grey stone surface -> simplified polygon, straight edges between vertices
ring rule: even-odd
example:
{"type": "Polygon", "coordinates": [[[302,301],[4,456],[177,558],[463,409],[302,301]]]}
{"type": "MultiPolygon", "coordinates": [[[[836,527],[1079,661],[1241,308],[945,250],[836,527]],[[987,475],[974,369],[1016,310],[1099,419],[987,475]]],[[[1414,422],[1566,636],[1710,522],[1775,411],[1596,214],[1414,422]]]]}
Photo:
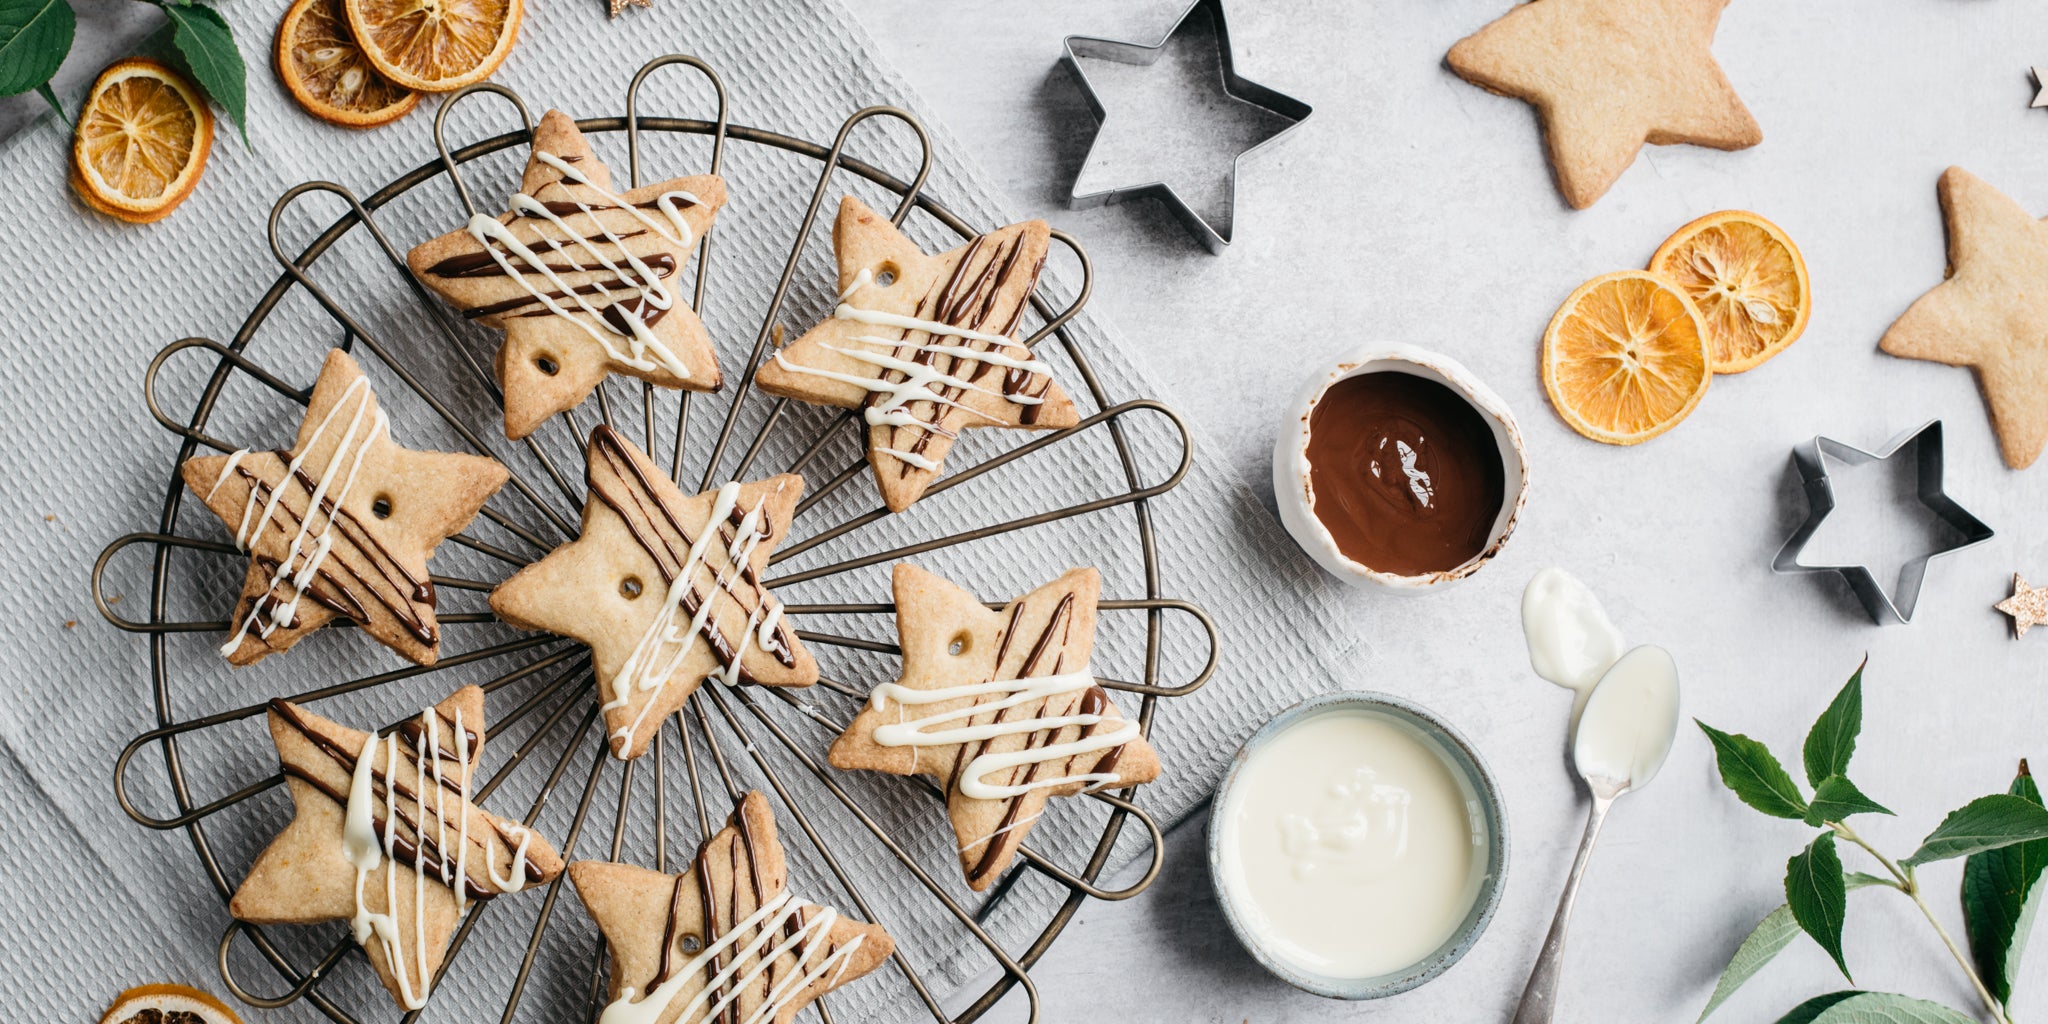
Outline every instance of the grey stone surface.
{"type": "MultiPolygon", "coordinates": [[[[1950,162],[1966,165],[2031,209],[2048,213],[2048,112],[2026,109],[2048,10],[2011,0],[1740,0],[1725,15],[1716,52],[1764,128],[1766,142],[1750,152],[1652,149],[1594,210],[1568,212],[1553,192],[1529,108],[1464,85],[1441,68],[1446,47],[1505,8],[1505,1],[1232,3],[1240,70],[1317,106],[1313,120],[1244,167],[1237,204],[1238,243],[1221,258],[1202,254],[1162,212],[1137,205],[1070,213],[1062,205],[1093,129],[1057,60],[1063,33],[1156,39],[1180,0],[1015,4],[851,0],[881,50],[1024,213],[1042,213],[1088,242],[1099,273],[1095,304],[1207,436],[1203,459],[1236,469],[1263,495],[1275,423],[1304,377],[1345,348],[1389,339],[1431,346],[1463,360],[1514,404],[1531,444],[1535,493],[1520,530],[1496,565],[1453,593],[1408,601],[1326,587],[1341,609],[1322,628],[1362,642],[1350,685],[1393,691],[1428,704],[1474,738],[1501,776],[1516,847],[1502,913],[1470,957],[1436,982],[1386,1003],[1348,1006],[1297,994],[1262,974],[1229,937],[1209,896],[1197,820],[1175,831],[1164,877],[1136,901],[1091,905],[1034,973],[1046,1021],[1504,1020],[1547,921],[1585,810],[1561,756],[1567,697],[1528,673],[1515,624],[1519,585],[1543,565],[1564,564],[1595,586],[1632,640],[1664,643],[1681,662],[1688,714],[1760,737],[1785,754],[1864,652],[1872,656],[1858,782],[1901,815],[1864,828],[1883,848],[1904,853],[1948,808],[2003,786],[2018,755],[2040,755],[2048,726],[2048,641],[2013,642],[1991,608],[2015,568],[2048,578],[2048,469],[2005,471],[1968,374],[1876,353],[1883,326],[1943,272],[1935,177],[1950,162]],[[1758,372],[1719,383],[1689,423],[1641,449],[1612,450],[1575,438],[1548,412],[1535,376],[1537,337],[1559,299],[1588,275],[1640,264],[1672,227],[1728,205],[1760,209],[1799,238],[1812,265],[1818,312],[1805,340],[1758,372]],[[1768,557],[1804,513],[1787,450],[1820,430],[1867,447],[1936,415],[1949,423],[1951,492],[2001,531],[1997,540],[1935,566],[1913,626],[1877,630],[1834,582],[1771,576],[1768,557]]],[[[110,695],[123,709],[77,764],[7,751],[11,793],[75,772],[94,798],[30,803],[3,830],[23,862],[64,864],[41,881],[8,883],[72,914],[21,942],[40,1015],[75,1019],[119,981],[166,975],[209,986],[218,907],[196,889],[182,839],[137,834],[115,869],[90,846],[47,839],[109,826],[103,769],[113,744],[139,727],[140,643],[116,644],[85,605],[79,551],[95,550],[114,530],[53,497],[64,482],[43,473],[20,481],[8,550],[55,599],[14,621],[8,640],[64,653],[85,669],[10,680],[22,695],[110,695]],[[117,905],[154,908],[129,932],[106,926],[117,905]]],[[[1720,789],[1700,735],[1685,730],[1662,778],[1616,811],[1581,899],[1563,998],[1564,1020],[1688,1021],[1742,934],[1778,901],[1778,878],[1806,830],[1749,813],[1720,789]]],[[[22,296],[19,394],[58,394],[96,351],[66,317],[81,297],[118,294],[121,317],[160,297],[76,269],[81,255],[129,247],[164,264],[184,258],[197,226],[227,224],[226,250],[256,252],[261,211],[279,187],[332,169],[321,152],[251,152],[222,144],[207,188],[168,226],[129,230],[94,221],[50,258],[72,269],[51,292],[18,256],[0,274],[22,296]]],[[[1863,983],[1969,1007],[1969,993],[1910,905],[1876,890],[1855,896],[1847,955],[1863,983]]],[[[131,400],[140,357],[125,350],[103,387],[122,396],[107,436],[149,442],[104,446],[110,508],[146,508],[157,499],[165,443],[131,400]]],[[[1805,996],[1842,986],[1818,949],[1799,942],[1723,1011],[1729,1020],[1769,1020],[1805,996]]],[[[32,212],[67,217],[59,134],[44,126],[11,143],[32,212]]],[[[522,87],[552,78],[539,56],[600,24],[584,6],[534,5],[531,42],[505,74],[522,87]]],[[[355,152],[344,181],[375,182],[422,151],[425,121],[417,116],[355,152]]],[[[1828,541],[1895,562],[1915,536],[1911,523],[1873,512],[1828,541]]],[[[187,331],[227,325],[253,285],[207,281],[171,318],[187,331]]],[[[1251,645],[1213,686],[1271,691],[1281,654],[1251,645]]],[[[4,431],[9,444],[39,444],[46,424],[76,412],[25,410],[4,431]]],[[[1925,871],[1935,910],[1955,927],[1956,865],[1925,871]]],[[[1124,153],[1171,159],[1209,148],[1199,132],[1191,144],[1123,140],[1124,153]]],[[[2036,965],[2015,1011],[2038,1017],[2048,979],[2036,965]]],[[[596,85],[564,83],[566,100],[599,103],[596,85]]],[[[266,84],[263,117],[294,117],[266,84]]],[[[254,64],[266,33],[247,28],[243,46],[254,64]]],[[[164,331],[119,340],[153,347],[164,331]]],[[[1881,496],[1888,480],[1852,485],[1881,496]]]]}
{"type": "MultiPolygon", "coordinates": [[[[1385,339],[1426,345],[1459,357],[1509,398],[1531,442],[1535,491],[1522,527],[1499,562],[1457,592],[1413,600],[1348,593],[1334,630],[1357,631],[1368,645],[1352,683],[1422,699],[1472,734],[1503,777],[1516,846],[1505,907],[1473,954],[1435,983],[1380,1004],[1342,1005],[1297,993],[1264,975],[1234,944],[1210,899],[1198,820],[1175,831],[1164,877],[1128,904],[1092,904],[1034,973],[1046,1020],[1505,1020],[1548,920],[1586,808],[1561,759],[1567,696],[1529,675],[1515,622],[1519,587],[1536,568],[1560,563],[1592,583],[1632,641],[1666,644],[1681,663],[1687,714],[1759,737],[1794,758],[1804,728],[1867,651],[1866,731],[1855,768],[1865,789],[1901,814],[1863,828],[1883,848],[1903,854],[1951,807],[2004,785],[2019,755],[2041,756],[2048,723],[2048,648],[2013,640],[1994,611],[2015,568],[2048,577],[2048,469],[2006,471],[1968,373],[1882,356],[1874,346],[1887,323],[1942,275],[1945,254],[1934,179],[1951,162],[1969,167],[2031,209],[2048,213],[2048,111],[2028,109],[2048,11],[2030,4],[1937,0],[1737,2],[1724,14],[1715,53],[1763,127],[1765,143],[1743,153],[1652,147],[1597,207],[1572,213],[1554,193],[1530,108],[1461,83],[1440,62],[1450,44],[1506,9],[1496,0],[1401,5],[1330,0],[1230,4],[1239,71],[1316,106],[1308,124],[1243,167],[1234,247],[1220,258],[1203,254],[1159,208],[1064,209],[1093,125],[1057,57],[1065,33],[1153,41],[1181,10],[1179,0],[932,5],[911,0],[851,0],[885,51],[1020,207],[1085,239],[1099,270],[1095,305],[1152,364],[1226,459],[1270,500],[1267,451],[1285,407],[1311,370],[1347,348],[1385,339]],[[1615,450],[1577,439],[1546,407],[1535,372],[1539,334],[1560,299],[1587,276],[1640,265],[1671,228],[1721,207],[1756,208],[1801,242],[1812,270],[1817,312],[1803,341],[1755,373],[1719,381],[1689,423],[1639,449],[1615,450]],[[1947,421],[1951,492],[2001,532],[1994,541],[1934,566],[1914,625],[1877,629],[1832,578],[1774,578],[1768,558],[1804,512],[1788,449],[1819,431],[1870,446],[1934,416],[1947,421]]],[[[1688,723],[1662,778],[1616,810],[1580,897],[1560,1020],[1690,1021],[1743,933],[1779,901],[1783,864],[1807,831],[1742,809],[1717,784],[1706,742],[1688,723]]],[[[1852,899],[1847,956],[1859,982],[1971,1008],[1973,999],[1943,949],[1905,899],[1871,890],[1852,899]]],[[[1729,1020],[1764,1020],[1844,982],[1816,947],[1802,939],[1720,1012],[1729,1020]]],[[[1896,563],[1916,541],[1913,516],[1871,511],[1824,538],[1828,551],[1896,563]]],[[[1957,867],[1926,870],[1934,910],[1955,929],[1957,867]]],[[[2048,1004],[2048,972],[2035,965],[2014,1006],[2021,1017],[2048,1004]]],[[[1889,481],[1851,479],[1854,495],[1882,496],[1889,481]]],[[[1155,158],[1201,155],[1161,140],[1155,158]]],[[[1257,671],[1217,685],[1260,686],[1257,671]]],[[[998,1017],[1023,1019],[1015,998],[998,1017]]]]}

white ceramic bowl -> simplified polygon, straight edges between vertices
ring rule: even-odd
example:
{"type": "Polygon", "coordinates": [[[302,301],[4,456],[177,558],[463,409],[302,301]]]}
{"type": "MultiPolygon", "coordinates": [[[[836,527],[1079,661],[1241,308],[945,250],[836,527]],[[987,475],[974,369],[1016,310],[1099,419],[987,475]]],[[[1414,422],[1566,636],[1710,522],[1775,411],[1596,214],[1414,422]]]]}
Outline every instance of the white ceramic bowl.
{"type": "Polygon", "coordinates": [[[1428,709],[1391,695],[1364,691],[1343,691],[1313,696],[1280,713],[1255,732],[1231,760],[1214,795],[1206,837],[1211,883],[1232,932],[1261,965],[1293,986],[1324,997],[1352,1000],[1375,999],[1407,991],[1442,974],[1472,948],[1489,923],[1502,898],[1509,851],[1508,826],[1497,781],[1476,748],[1463,734],[1428,709]],[[1244,916],[1253,908],[1239,905],[1230,881],[1225,839],[1230,792],[1250,758],[1272,738],[1317,715],[1344,711],[1366,711],[1392,717],[1414,728],[1444,758],[1469,794],[1466,808],[1476,844],[1484,848],[1483,874],[1473,905],[1455,932],[1435,951],[1414,964],[1385,975],[1363,978],[1329,976],[1295,964],[1268,946],[1244,916]]]}
{"type": "Polygon", "coordinates": [[[1297,543],[1327,571],[1353,585],[1382,587],[1404,595],[1443,590],[1478,571],[1497,554],[1512,532],[1528,494],[1528,469],[1524,439],[1506,402],[1455,359],[1411,345],[1376,345],[1344,358],[1308,384],[1281,427],[1273,458],[1273,480],[1280,517],[1297,543]],[[1381,572],[1350,559],[1340,551],[1325,524],[1313,513],[1314,497],[1307,454],[1311,418],[1316,405],[1334,383],[1353,376],[1379,372],[1406,373],[1444,384],[1471,403],[1489,424],[1503,462],[1503,504],[1496,517],[1487,543],[1480,553],[1454,569],[1413,576],[1381,572]]]}

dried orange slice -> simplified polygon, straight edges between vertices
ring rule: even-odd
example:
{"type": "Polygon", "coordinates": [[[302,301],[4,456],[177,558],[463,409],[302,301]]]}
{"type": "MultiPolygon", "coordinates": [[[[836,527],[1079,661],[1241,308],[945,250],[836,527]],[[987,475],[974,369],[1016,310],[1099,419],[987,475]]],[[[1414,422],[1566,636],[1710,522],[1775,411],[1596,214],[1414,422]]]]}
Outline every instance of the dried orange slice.
{"type": "Polygon", "coordinates": [[[1596,277],[1573,292],[1559,309],[1546,330],[1541,359],[1541,375],[1548,398],[1568,425],[1581,435],[1607,444],[1632,445],[1662,434],[1691,413],[1705,393],[1711,380],[1705,325],[1693,301],[1672,282],[1645,271],[1624,271],[1596,277]]]}
{"type": "Polygon", "coordinates": [[[1731,210],[1706,215],[1680,228],[1654,253],[1648,269],[1672,280],[1694,300],[1707,326],[1711,361],[1715,373],[1737,373],[1751,369],[1784,350],[1803,332],[1810,314],[1811,300],[1807,268],[1799,249],[1779,227],[1755,213],[1731,210]]]}
{"type": "Polygon", "coordinates": [[[331,124],[361,128],[382,125],[402,117],[417,105],[420,93],[391,83],[376,72],[350,33],[341,0],[295,0],[279,24],[275,45],[275,65],[280,78],[302,109],[331,124]]]}
{"type": "Polygon", "coordinates": [[[427,92],[452,91],[485,79],[503,63],[515,41],[523,12],[523,0],[342,0],[353,37],[378,73],[396,85],[427,92]]]}
{"type": "Polygon", "coordinates": [[[140,224],[165,218],[193,190],[209,156],[214,120],[197,88],[158,60],[131,57],[112,64],[97,77],[75,125],[71,175],[71,186],[89,207],[122,220],[140,224]]]}
{"type": "Polygon", "coordinates": [[[218,999],[202,991],[176,984],[154,984],[129,989],[121,993],[100,1020],[100,1024],[242,1024],[240,1018],[218,999]]]}

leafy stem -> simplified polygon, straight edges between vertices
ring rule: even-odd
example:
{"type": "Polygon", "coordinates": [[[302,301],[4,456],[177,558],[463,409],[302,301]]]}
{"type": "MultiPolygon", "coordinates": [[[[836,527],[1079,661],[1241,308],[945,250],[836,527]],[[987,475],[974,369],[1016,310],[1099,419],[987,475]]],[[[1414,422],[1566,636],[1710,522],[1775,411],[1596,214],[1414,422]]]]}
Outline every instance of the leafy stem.
{"type": "MultiPolygon", "coordinates": [[[[1849,893],[1872,885],[1896,889],[1911,898],[1968,979],[1994,1024],[2016,1024],[2008,1008],[2027,936],[2048,887],[2048,809],[2024,759],[2008,791],[1981,797],[1949,813],[1910,856],[1895,860],[1881,853],[1845,822],[1855,814],[1893,814],[1850,781],[1849,773],[1863,719],[1862,670],[1860,666],[1811,728],[1803,746],[1801,763],[1811,796],[1762,741],[1698,724],[1713,747],[1721,780],[1738,799],[1765,815],[1798,821],[1820,831],[1787,862],[1784,883],[1786,902],[1764,918],[1735,951],[1699,1017],[1702,1021],[1803,932],[1819,945],[1854,984],[1842,947],[1849,893]],[[1959,858],[1965,862],[1961,899],[1968,951],[1934,915],[1915,873],[1922,864],[1959,858]],[[1881,865],[1888,876],[1843,870],[1837,847],[1843,841],[1860,848],[1881,865]]],[[[1867,1024],[1873,1020],[1912,1021],[1916,1024],[1968,1024],[1975,1018],[1945,1006],[1896,994],[1849,989],[1813,997],[1779,1018],[1778,1024],[1867,1024]]]]}
{"type": "Polygon", "coordinates": [[[1910,897],[1947,948],[1995,1021],[2001,1024],[2016,1024],[2006,1009],[1987,987],[1965,954],[1927,904],[1911,867],[1900,865],[1879,851],[1844,822],[1825,822],[1826,826],[1842,839],[1859,847],[1876,860],[1893,876],[1894,881],[1886,883],[1910,897]]]}

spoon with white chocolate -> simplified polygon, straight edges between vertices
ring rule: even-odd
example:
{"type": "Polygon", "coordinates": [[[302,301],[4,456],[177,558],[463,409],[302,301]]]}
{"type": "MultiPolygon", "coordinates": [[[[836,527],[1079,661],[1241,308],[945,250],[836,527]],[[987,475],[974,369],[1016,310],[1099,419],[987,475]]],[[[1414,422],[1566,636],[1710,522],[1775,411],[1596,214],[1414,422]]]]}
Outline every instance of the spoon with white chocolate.
{"type": "Polygon", "coordinates": [[[1554,1014],[1569,918],[1598,833],[1616,798],[1644,787],[1655,776],[1670,750],[1678,724],[1678,681],[1675,663],[1665,649],[1648,644],[1628,651],[1609,667],[1587,697],[1574,742],[1574,764],[1591,791],[1593,803],[1582,839],[1550,929],[1511,1024],[1549,1024],[1554,1014]]]}

